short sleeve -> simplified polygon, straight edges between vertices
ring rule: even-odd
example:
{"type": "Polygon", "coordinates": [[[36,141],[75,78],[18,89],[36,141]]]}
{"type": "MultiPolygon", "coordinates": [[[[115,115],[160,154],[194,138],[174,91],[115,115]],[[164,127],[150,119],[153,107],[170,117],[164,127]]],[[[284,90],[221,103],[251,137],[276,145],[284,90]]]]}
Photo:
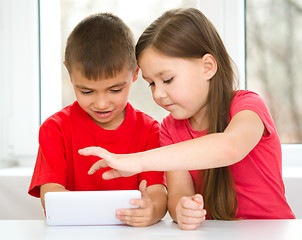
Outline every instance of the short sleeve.
{"type": "Polygon", "coordinates": [[[269,111],[263,99],[257,94],[253,92],[245,90],[242,90],[237,93],[232,102],[230,112],[230,119],[234,117],[238,112],[245,110],[249,110],[254,112],[260,117],[266,128],[270,135],[271,134],[275,133],[275,126],[273,120],[269,111]]]}
{"type": "Polygon", "coordinates": [[[35,167],[30,186],[29,190],[29,194],[36,197],[40,197],[40,186],[47,183],[57,183],[66,186],[67,182],[66,159],[65,161],[64,145],[60,130],[50,121],[46,121],[41,127],[39,133],[39,147],[35,167]]]}

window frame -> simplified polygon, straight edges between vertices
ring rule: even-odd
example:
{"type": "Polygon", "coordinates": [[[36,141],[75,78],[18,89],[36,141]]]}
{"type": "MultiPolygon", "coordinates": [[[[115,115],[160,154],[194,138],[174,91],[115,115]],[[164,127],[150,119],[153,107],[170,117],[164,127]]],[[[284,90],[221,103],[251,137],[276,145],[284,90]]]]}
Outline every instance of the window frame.
{"type": "Polygon", "coordinates": [[[6,167],[18,165],[21,166],[28,166],[33,165],[38,145],[37,141],[38,137],[39,119],[39,67],[38,63],[39,59],[38,54],[38,9],[36,0],[17,0],[5,1],[0,1],[0,14],[2,19],[0,20],[1,42],[0,46],[1,52],[0,60],[1,69],[0,74],[1,84],[4,90],[1,95],[0,108],[1,114],[0,123],[1,128],[0,141],[0,167],[6,167]]]}

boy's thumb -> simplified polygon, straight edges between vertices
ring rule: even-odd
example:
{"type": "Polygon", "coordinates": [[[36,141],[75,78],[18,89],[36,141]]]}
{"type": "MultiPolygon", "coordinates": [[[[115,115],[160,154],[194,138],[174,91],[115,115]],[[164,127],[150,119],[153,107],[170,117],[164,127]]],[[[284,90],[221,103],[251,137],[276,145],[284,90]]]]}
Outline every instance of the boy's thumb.
{"type": "Polygon", "coordinates": [[[147,186],[147,181],[146,180],[142,180],[139,186],[139,191],[141,192],[142,196],[142,197],[147,196],[147,190],[146,192],[147,186]]]}

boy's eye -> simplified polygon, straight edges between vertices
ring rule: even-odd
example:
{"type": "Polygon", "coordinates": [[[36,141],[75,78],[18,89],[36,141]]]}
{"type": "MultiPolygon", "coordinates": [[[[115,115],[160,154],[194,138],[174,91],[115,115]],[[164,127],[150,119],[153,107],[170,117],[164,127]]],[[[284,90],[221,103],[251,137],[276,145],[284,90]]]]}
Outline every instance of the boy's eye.
{"type": "Polygon", "coordinates": [[[92,91],[81,91],[82,94],[85,95],[92,93],[92,91]]]}
{"type": "Polygon", "coordinates": [[[117,93],[122,91],[122,89],[111,89],[110,91],[113,93],[117,93]]]}

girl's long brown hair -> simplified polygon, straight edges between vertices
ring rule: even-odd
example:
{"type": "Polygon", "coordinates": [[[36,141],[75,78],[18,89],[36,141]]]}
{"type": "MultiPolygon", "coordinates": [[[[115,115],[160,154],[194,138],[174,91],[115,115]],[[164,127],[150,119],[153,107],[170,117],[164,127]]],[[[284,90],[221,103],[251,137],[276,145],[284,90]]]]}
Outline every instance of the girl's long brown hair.
{"type": "MultiPolygon", "coordinates": [[[[232,62],[217,31],[210,21],[198,10],[193,8],[177,9],[168,11],[152,23],[144,32],[139,39],[136,48],[136,57],[139,64],[139,57],[146,48],[151,47],[168,56],[188,59],[193,58],[200,58],[208,53],[215,57],[217,64],[217,72],[210,81],[210,85],[207,99],[208,119],[209,124],[207,134],[223,132],[229,123],[229,115],[231,102],[234,96],[235,80],[235,75],[232,66],[232,62]]],[[[196,183],[196,191],[203,195],[205,206],[209,214],[212,219],[232,220],[235,219],[237,212],[237,203],[233,177],[228,166],[214,169],[199,170],[196,183]]]]}

